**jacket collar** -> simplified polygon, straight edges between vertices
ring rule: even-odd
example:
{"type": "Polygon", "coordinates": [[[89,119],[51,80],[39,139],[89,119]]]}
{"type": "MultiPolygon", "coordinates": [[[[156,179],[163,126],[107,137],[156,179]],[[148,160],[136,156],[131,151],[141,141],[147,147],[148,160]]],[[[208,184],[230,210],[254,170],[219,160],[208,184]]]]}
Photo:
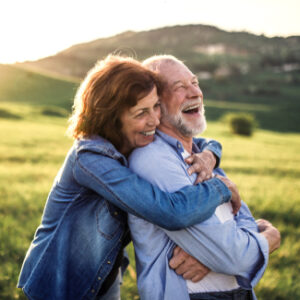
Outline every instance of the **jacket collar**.
{"type": "Polygon", "coordinates": [[[107,156],[119,161],[126,166],[128,165],[127,159],[116,149],[112,143],[105,139],[99,136],[95,135],[89,138],[82,138],[75,141],[74,145],[77,153],[81,151],[89,151],[97,153],[101,155],[107,156]]]}

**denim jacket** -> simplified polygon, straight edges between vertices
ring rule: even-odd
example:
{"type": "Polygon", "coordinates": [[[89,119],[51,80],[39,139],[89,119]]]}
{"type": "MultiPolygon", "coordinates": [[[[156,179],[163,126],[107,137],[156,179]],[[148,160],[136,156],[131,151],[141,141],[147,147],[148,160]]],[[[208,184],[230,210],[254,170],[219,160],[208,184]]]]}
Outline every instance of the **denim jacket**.
{"type": "MultiPolygon", "coordinates": [[[[44,209],[41,225],[38,228],[24,260],[20,275],[18,284],[29,299],[57,300],[64,299],[95,299],[104,281],[113,268],[116,258],[124,246],[124,241],[128,233],[126,211],[136,215],[169,230],[175,230],[187,227],[207,219],[214,213],[215,207],[231,198],[231,194],[228,188],[217,178],[211,180],[207,183],[186,187],[176,193],[165,193],[139,177],[127,168],[127,159],[116,150],[112,144],[100,137],[77,140],[70,150],[61,169],[55,179],[44,209]]],[[[219,156],[220,152],[220,145],[214,141],[206,143],[204,139],[198,142],[219,156]]]]}

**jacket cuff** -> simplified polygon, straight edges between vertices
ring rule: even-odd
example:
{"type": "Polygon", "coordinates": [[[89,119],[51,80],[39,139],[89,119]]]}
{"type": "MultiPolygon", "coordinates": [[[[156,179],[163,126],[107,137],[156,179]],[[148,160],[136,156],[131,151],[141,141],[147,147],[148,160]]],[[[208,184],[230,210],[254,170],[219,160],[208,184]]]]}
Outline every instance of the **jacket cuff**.
{"type": "Polygon", "coordinates": [[[228,187],[219,179],[217,178],[212,178],[210,181],[222,196],[222,203],[225,203],[230,201],[232,196],[232,194],[228,187]]]}

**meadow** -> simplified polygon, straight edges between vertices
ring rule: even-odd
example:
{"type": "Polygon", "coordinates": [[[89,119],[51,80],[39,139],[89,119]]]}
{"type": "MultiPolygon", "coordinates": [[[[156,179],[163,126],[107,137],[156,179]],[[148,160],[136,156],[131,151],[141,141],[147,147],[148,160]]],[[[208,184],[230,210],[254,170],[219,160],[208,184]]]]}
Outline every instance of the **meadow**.
{"type": "MultiPolygon", "coordinates": [[[[22,101],[22,97],[13,95],[0,83],[0,162],[0,265],[0,300],[25,299],[21,291],[16,288],[17,279],[25,253],[31,241],[42,214],[44,205],[53,180],[72,142],[65,134],[67,126],[67,118],[72,96],[75,91],[76,83],[50,79],[37,95],[38,101],[22,101]],[[43,109],[50,106],[48,99],[55,97],[56,104],[51,102],[52,113],[43,109]],[[58,83],[59,88],[54,92],[58,83]],[[52,91],[54,95],[48,96],[52,91]]],[[[221,120],[209,121],[205,136],[215,138],[223,144],[222,166],[232,180],[236,183],[243,198],[248,204],[256,218],[267,218],[281,231],[282,241],[281,248],[271,255],[268,267],[261,281],[255,289],[258,299],[273,300],[300,299],[300,286],[299,279],[300,261],[299,257],[300,247],[300,151],[300,133],[280,133],[268,130],[257,129],[251,138],[233,135],[221,120]]],[[[122,300],[139,299],[135,281],[134,256],[131,244],[128,248],[131,264],[125,275],[122,291],[122,300]]],[[[218,101],[206,100],[206,111],[222,108],[218,101]]],[[[36,75],[21,72],[22,80],[28,80],[26,89],[31,81],[34,89],[35,84],[32,80],[36,75]]],[[[234,102],[228,104],[234,109],[242,110],[242,104],[234,102]]],[[[14,87],[20,89],[19,94],[23,91],[19,84],[14,87]]],[[[37,82],[44,77],[36,77],[37,82]]]]}

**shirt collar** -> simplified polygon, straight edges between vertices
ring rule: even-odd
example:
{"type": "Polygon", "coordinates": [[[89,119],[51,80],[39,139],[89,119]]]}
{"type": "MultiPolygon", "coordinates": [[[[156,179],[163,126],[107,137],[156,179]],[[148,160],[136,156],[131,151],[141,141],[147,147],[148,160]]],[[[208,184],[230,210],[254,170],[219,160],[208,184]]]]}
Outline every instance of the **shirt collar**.
{"type": "Polygon", "coordinates": [[[157,135],[174,148],[181,153],[182,152],[184,152],[184,149],[182,143],[175,138],[171,136],[170,136],[163,132],[157,129],[156,132],[157,135]]]}
{"type": "MultiPolygon", "coordinates": [[[[184,151],[184,148],[181,142],[175,138],[157,129],[156,130],[156,134],[166,142],[174,148],[181,153],[185,152],[184,151]]],[[[193,138],[193,140],[192,149],[193,153],[199,153],[200,151],[199,147],[198,147],[193,138]]]]}

